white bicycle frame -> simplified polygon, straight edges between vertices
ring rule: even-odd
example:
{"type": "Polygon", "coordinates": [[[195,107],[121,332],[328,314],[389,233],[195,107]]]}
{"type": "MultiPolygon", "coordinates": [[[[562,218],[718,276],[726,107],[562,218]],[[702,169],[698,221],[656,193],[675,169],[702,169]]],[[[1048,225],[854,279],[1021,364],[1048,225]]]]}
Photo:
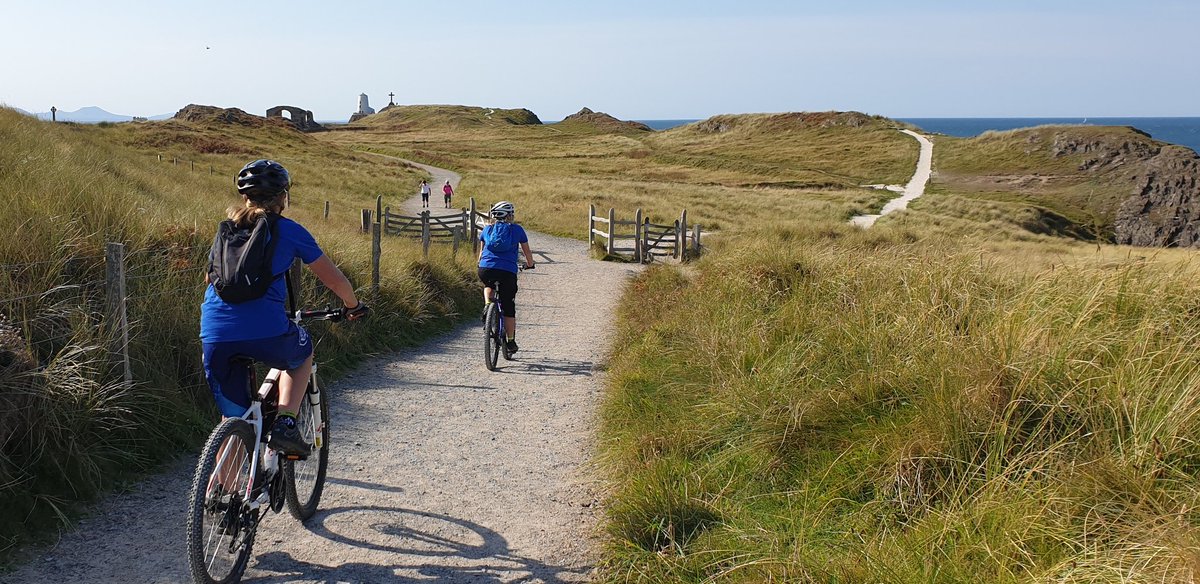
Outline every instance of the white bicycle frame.
{"type": "MultiPolygon", "coordinates": [[[[257,476],[261,452],[264,447],[262,443],[263,429],[262,403],[278,384],[283,371],[273,368],[268,372],[251,405],[239,419],[249,422],[254,429],[255,443],[249,475],[251,477],[243,494],[250,510],[256,510],[269,500],[269,490],[265,488],[258,498],[251,500],[254,483],[253,477],[257,476]]],[[[312,366],[312,373],[310,377],[311,391],[306,387],[303,398],[309,400],[315,428],[315,435],[313,444],[314,452],[321,449],[324,422],[320,407],[320,395],[317,383],[317,366],[315,361],[312,366]]],[[[224,448],[215,466],[207,488],[212,489],[212,482],[217,474],[216,469],[222,469],[231,449],[224,448]]]]}

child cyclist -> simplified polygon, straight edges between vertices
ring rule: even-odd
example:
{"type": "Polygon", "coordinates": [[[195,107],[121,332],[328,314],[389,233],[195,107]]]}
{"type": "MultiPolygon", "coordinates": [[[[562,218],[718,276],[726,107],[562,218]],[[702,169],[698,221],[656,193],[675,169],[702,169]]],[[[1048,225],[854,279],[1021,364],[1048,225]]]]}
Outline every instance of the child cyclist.
{"type": "Polygon", "coordinates": [[[344,302],[343,314],[350,321],[367,315],[368,307],[358,300],[351,284],[344,275],[322,251],[310,233],[300,224],[280,216],[289,204],[290,175],[283,166],[271,160],[256,160],[245,165],[235,178],[242,204],[231,206],[227,215],[237,228],[253,228],[261,217],[275,222],[269,236],[274,238],[270,273],[273,279],[262,297],[230,303],[220,296],[210,276],[206,276],[207,288],[201,310],[200,336],[203,343],[203,361],[207,380],[222,416],[233,417],[242,416],[250,405],[247,364],[239,358],[249,358],[280,370],[278,415],[270,430],[269,447],[288,454],[307,454],[312,447],[303,441],[296,427],[295,417],[312,371],[313,345],[307,332],[289,319],[285,307],[287,288],[284,275],[295,258],[300,258],[326,286],[344,302]]]}
{"type": "Polygon", "coordinates": [[[533,269],[534,262],[526,234],[522,227],[514,223],[515,217],[515,207],[511,202],[501,201],[493,206],[489,212],[491,223],[484,228],[480,236],[480,249],[478,274],[484,285],[485,317],[497,291],[501,300],[508,352],[514,353],[519,349],[515,341],[516,321],[515,295],[517,291],[518,247],[524,253],[526,269],[533,269]],[[494,292],[490,286],[494,283],[499,283],[499,290],[494,292]]]}

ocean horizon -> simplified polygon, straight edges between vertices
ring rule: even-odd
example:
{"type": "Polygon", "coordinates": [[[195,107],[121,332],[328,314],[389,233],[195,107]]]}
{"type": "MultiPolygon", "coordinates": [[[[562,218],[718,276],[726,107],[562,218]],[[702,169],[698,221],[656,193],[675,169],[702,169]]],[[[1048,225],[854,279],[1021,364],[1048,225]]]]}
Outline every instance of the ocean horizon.
{"type": "MultiPolygon", "coordinates": [[[[1002,131],[1046,125],[1130,126],[1151,135],[1154,139],[1187,147],[1200,153],[1200,117],[1017,117],[1011,118],[982,117],[978,118],[894,118],[900,121],[913,124],[928,132],[957,137],[975,137],[987,131],[1002,131]]],[[[699,119],[667,119],[651,120],[641,119],[636,121],[660,131],[699,121],[699,119]]]]}

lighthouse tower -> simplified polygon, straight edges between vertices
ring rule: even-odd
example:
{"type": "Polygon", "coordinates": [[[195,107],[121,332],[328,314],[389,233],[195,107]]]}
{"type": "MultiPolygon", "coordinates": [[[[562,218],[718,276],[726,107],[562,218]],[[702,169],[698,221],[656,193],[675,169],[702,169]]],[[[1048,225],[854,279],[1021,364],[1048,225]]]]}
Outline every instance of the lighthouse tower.
{"type": "Polygon", "coordinates": [[[357,111],[351,116],[350,121],[351,123],[369,115],[376,113],[374,109],[369,106],[369,100],[367,95],[364,93],[359,95],[357,111]]]}

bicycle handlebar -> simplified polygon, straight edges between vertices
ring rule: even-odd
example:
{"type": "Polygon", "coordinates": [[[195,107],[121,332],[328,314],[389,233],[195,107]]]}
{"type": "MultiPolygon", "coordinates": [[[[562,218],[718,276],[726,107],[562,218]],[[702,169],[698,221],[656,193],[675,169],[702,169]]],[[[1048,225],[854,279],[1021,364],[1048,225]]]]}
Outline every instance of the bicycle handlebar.
{"type": "Polygon", "coordinates": [[[334,322],[341,321],[344,317],[342,309],[327,309],[322,310],[300,310],[296,312],[295,317],[296,321],[311,320],[322,320],[334,322]]]}

